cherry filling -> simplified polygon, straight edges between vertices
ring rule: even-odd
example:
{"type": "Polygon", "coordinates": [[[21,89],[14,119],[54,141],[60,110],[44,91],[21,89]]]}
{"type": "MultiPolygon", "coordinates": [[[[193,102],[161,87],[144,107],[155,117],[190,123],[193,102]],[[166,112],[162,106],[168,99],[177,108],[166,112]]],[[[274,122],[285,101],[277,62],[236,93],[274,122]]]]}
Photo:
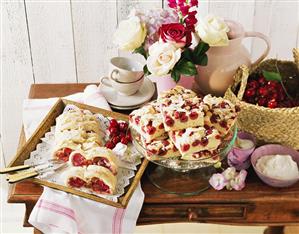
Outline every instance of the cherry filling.
{"type": "Polygon", "coordinates": [[[73,166],[82,166],[86,165],[86,160],[84,156],[83,156],[79,153],[75,153],[72,158],[72,162],[73,166]]]}
{"type": "Polygon", "coordinates": [[[208,145],[209,141],[206,137],[202,137],[201,140],[201,145],[204,146],[208,145]]]}
{"type": "Polygon", "coordinates": [[[147,132],[149,135],[153,135],[155,133],[156,129],[155,127],[150,125],[149,127],[148,125],[147,132]]]}
{"type": "Polygon", "coordinates": [[[223,121],[219,121],[221,122],[219,123],[221,127],[227,129],[228,127],[227,122],[225,120],[221,120],[223,121]]]}
{"type": "Polygon", "coordinates": [[[187,122],[188,120],[188,116],[187,118],[186,113],[182,112],[184,113],[181,113],[180,120],[182,122],[187,122]]]}
{"type": "Polygon", "coordinates": [[[188,151],[190,149],[190,145],[189,144],[185,144],[181,146],[182,151],[188,151]]]}
{"type": "Polygon", "coordinates": [[[68,184],[72,187],[79,188],[83,187],[86,183],[85,181],[78,177],[71,177],[70,179],[69,177],[68,184]]]}
{"type": "Polygon", "coordinates": [[[94,177],[91,180],[91,185],[90,185],[93,191],[97,192],[101,192],[110,193],[110,189],[109,186],[104,183],[101,179],[94,177]]]}
{"type": "Polygon", "coordinates": [[[66,162],[69,160],[69,157],[73,150],[69,148],[66,147],[56,152],[56,156],[58,159],[63,161],[66,162]]]}
{"type": "Polygon", "coordinates": [[[108,169],[112,172],[111,165],[110,161],[107,158],[103,157],[95,157],[94,159],[93,157],[92,164],[95,165],[102,166],[108,169]]]}
{"type": "Polygon", "coordinates": [[[195,120],[198,116],[199,115],[195,112],[191,112],[189,116],[191,118],[189,119],[195,120]]]}
{"type": "Polygon", "coordinates": [[[165,119],[165,121],[166,125],[170,127],[174,125],[174,121],[171,117],[167,116],[165,119]]]}

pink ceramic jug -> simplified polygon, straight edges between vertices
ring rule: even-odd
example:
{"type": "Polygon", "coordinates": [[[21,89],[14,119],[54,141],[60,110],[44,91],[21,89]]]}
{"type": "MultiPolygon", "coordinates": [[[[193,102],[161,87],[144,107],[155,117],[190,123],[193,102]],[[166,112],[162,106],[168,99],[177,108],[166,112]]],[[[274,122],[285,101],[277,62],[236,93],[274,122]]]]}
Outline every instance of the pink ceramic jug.
{"type": "Polygon", "coordinates": [[[207,53],[208,57],[208,62],[207,66],[197,66],[198,75],[195,77],[194,90],[200,92],[198,93],[206,94],[210,93],[214,95],[221,96],[225,93],[226,90],[233,81],[233,76],[240,65],[245,64],[249,67],[256,64],[260,62],[268,55],[270,48],[270,42],[267,36],[261,33],[257,32],[245,32],[241,24],[229,20],[225,20],[229,27],[230,31],[228,35],[230,39],[228,46],[212,47],[211,46],[207,53]],[[255,62],[251,62],[251,57],[248,51],[242,43],[242,40],[247,37],[256,37],[260,38],[264,40],[266,44],[266,48],[262,54],[255,62]]]}

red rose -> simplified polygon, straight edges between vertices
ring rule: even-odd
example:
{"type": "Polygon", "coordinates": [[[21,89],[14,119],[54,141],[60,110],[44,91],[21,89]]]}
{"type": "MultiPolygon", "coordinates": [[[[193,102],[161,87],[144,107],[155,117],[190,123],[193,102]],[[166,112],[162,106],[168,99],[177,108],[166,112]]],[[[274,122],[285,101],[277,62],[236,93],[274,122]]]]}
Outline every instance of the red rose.
{"type": "Polygon", "coordinates": [[[163,24],[160,28],[159,30],[160,38],[163,42],[171,43],[175,45],[175,46],[179,48],[186,47],[190,46],[191,42],[191,31],[186,29],[183,24],[177,23],[171,23],[169,24],[163,24]]]}

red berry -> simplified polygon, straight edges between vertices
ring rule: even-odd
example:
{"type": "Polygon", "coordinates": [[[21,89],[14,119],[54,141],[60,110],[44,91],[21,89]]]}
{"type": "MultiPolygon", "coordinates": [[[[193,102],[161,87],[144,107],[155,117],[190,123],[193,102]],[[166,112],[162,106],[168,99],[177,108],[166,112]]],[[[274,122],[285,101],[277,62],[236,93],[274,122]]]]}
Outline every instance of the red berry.
{"type": "Polygon", "coordinates": [[[119,130],[122,132],[126,132],[128,128],[128,123],[124,122],[120,122],[119,125],[119,130]]]}
{"type": "Polygon", "coordinates": [[[267,88],[265,87],[260,87],[258,90],[259,94],[263,97],[267,96],[268,94],[269,93],[267,88]]]}
{"type": "Polygon", "coordinates": [[[260,98],[258,101],[258,105],[261,106],[266,106],[267,102],[267,99],[265,98],[260,98]]]}
{"type": "Polygon", "coordinates": [[[124,138],[121,138],[121,143],[127,145],[129,141],[128,140],[126,137],[122,137],[124,138]]]}
{"type": "Polygon", "coordinates": [[[199,115],[195,112],[191,112],[189,116],[191,118],[189,119],[195,120],[198,116],[199,115]]]}
{"type": "Polygon", "coordinates": [[[118,136],[114,136],[111,140],[115,146],[118,142],[120,142],[120,137],[118,136]]]}
{"type": "Polygon", "coordinates": [[[120,132],[119,135],[120,138],[125,137],[127,135],[123,132],[120,132]]]}
{"type": "Polygon", "coordinates": [[[200,143],[200,141],[199,140],[195,140],[192,144],[193,147],[195,147],[199,145],[200,143]]]}
{"type": "Polygon", "coordinates": [[[258,81],[260,85],[261,86],[266,84],[266,79],[262,76],[260,76],[258,80],[258,81]]]}
{"type": "Polygon", "coordinates": [[[132,140],[131,136],[127,135],[126,138],[126,139],[128,142],[132,142],[132,140]]]}
{"type": "Polygon", "coordinates": [[[247,89],[245,92],[245,96],[249,98],[255,96],[255,90],[253,89],[247,89]]]}
{"type": "Polygon", "coordinates": [[[182,151],[188,151],[190,149],[190,145],[188,144],[184,144],[182,147],[182,151]]]}
{"type": "Polygon", "coordinates": [[[132,138],[130,130],[127,132],[127,136],[126,136],[128,139],[130,143],[132,140],[132,138]]]}
{"type": "Polygon", "coordinates": [[[155,133],[156,129],[155,127],[151,126],[150,125],[147,129],[147,133],[150,135],[153,135],[155,133]]]}
{"type": "Polygon", "coordinates": [[[208,145],[208,141],[209,142],[207,138],[206,137],[202,137],[201,141],[201,145],[204,146],[208,145]]]}
{"type": "Polygon", "coordinates": [[[165,120],[165,124],[170,127],[174,125],[174,121],[171,117],[167,116],[165,120]]]}
{"type": "Polygon", "coordinates": [[[259,87],[259,83],[255,80],[250,80],[252,81],[249,81],[247,85],[249,87],[247,88],[256,89],[259,87]]]}
{"type": "Polygon", "coordinates": [[[116,135],[118,135],[118,132],[119,134],[118,128],[110,126],[108,128],[110,138],[111,137],[112,137],[116,135]]]}
{"type": "Polygon", "coordinates": [[[162,122],[158,127],[160,129],[164,129],[164,126],[162,122]]]}
{"type": "Polygon", "coordinates": [[[114,142],[109,141],[107,143],[106,141],[105,147],[110,148],[108,149],[112,149],[116,146],[112,143],[114,142]]]}
{"type": "Polygon", "coordinates": [[[278,105],[276,100],[275,99],[271,99],[268,103],[269,104],[267,104],[269,108],[276,108],[277,106],[278,105]]]}
{"type": "Polygon", "coordinates": [[[280,84],[276,81],[269,81],[268,80],[267,85],[272,88],[275,88],[280,84]]]}
{"type": "Polygon", "coordinates": [[[113,119],[111,119],[110,122],[110,127],[118,128],[118,124],[117,120],[113,119]]]}
{"type": "Polygon", "coordinates": [[[165,140],[163,140],[162,143],[164,146],[168,146],[170,144],[169,141],[165,140]]]}
{"type": "Polygon", "coordinates": [[[180,121],[183,122],[187,122],[188,120],[188,118],[185,113],[182,113],[180,117],[180,121]]]}
{"type": "Polygon", "coordinates": [[[180,112],[176,111],[175,110],[174,115],[175,119],[179,119],[180,117],[180,112]]]}

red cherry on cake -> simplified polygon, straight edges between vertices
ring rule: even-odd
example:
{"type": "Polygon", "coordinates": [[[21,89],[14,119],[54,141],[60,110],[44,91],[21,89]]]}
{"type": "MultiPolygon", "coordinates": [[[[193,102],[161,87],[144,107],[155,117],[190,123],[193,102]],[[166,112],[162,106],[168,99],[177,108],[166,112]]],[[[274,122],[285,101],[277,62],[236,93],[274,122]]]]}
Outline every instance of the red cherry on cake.
{"type": "Polygon", "coordinates": [[[199,140],[195,140],[192,144],[193,147],[195,147],[199,145],[200,143],[200,141],[199,140]]]}
{"type": "Polygon", "coordinates": [[[182,147],[182,151],[188,151],[190,149],[190,145],[188,144],[184,144],[182,147]]]}
{"type": "Polygon", "coordinates": [[[191,118],[189,119],[196,120],[194,119],[198,118],[198,114],[195,112],[191,112],[189,116],[191,118]]]}
{"type": "Polygon", "coordinates": [[[208,139],[206,137],[202,137],[201,141],[201,145],[205,146],[208,145],[208,139]]]}
{"type": "Polygon", "coordinates": [[[140,119],[142,117],[139,116],[138,115],[135,119],[135,123],[138,125],[140,121],[140,119]]]}
{"type": "Polygon", "coordinates": [[[147,131],[147,132],[149,135],[153,135],[155,133],[156,129],[156,128],[152,126],[148,126],[147,131]]]}
{"type": "Polygon", "coordinates": [[[111,119],[109,123],[110,123],[110,127],[118,128],[118,124],[117,120],[113,119],[111,119]]]}
{"type": "Polygon", "coordinates": [[[174,115],[175,119],[179,119],[180,117],[180,112],[176,111],[175,110],[174,115]]]}
{"type": "Polygon", "coordinates": [[[165,120],[165,124],[170,127],[174,125],[174,121],[171,117],[167,116],[165,120]]]}
{"type": "Polygon", "coordinates": [[[186,113],[182,113],[180,119],[181,122],[187,122],[188,120],[188,116],[187,118],[186,113]]]}

